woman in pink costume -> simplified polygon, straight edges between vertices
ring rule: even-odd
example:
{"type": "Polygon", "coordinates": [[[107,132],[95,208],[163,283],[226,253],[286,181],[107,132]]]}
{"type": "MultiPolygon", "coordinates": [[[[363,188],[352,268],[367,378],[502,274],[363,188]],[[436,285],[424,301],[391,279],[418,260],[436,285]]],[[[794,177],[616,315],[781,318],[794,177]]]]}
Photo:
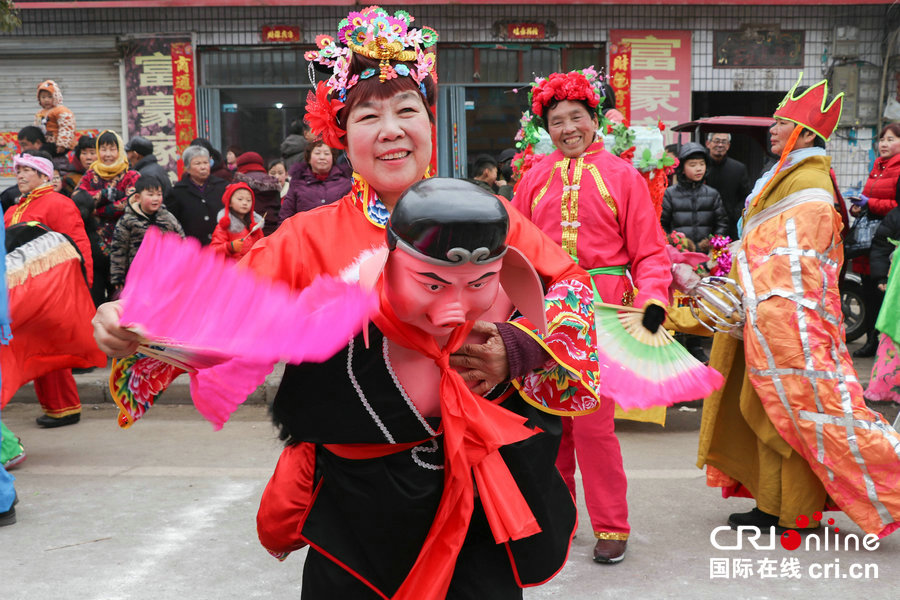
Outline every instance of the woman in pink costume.
{"type": "MultiPolygon", "coordinates": [[[[664,237],[645,182],[631,164],[607,152],[597,134],[602,85],[592,68],[538,79],[531,92],[533,115],[543,120],[557,150],[532,167],[518,185],[512,204],[535,223],[591,275],[595,295],[604,302],[644,308],[644,326],[654,333],[664,319],[671,276],[664,237]]],[[[615,563],[623,560],[630,531],[626,497],[627,484],[619,444],[614,432],[614,401],[602,401],[600,410],[580,420],[565,419],[563,440],[557,464],[574,496],[575,452],[581,469],[587,506],[597,541],[592,555],[596,562],[615,563]]]]}

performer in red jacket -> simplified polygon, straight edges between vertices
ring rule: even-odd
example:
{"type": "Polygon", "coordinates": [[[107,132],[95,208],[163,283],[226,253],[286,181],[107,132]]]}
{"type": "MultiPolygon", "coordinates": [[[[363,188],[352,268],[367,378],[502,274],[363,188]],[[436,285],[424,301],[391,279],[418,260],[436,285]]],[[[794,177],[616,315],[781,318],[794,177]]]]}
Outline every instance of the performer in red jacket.
{"type": "MultiPolygon", "coordinates": [[[[14,157],[14,165],[19,190],[22,195],[16,204],[10,207],[4,214],[5,227],[24,222],[35,221],[42,223],[52,230],[68,236],[75,244],[83,257],[87,286],[91,285],[93,273],[91,249],[79,211],[71,199],[53,191],[50,181],[53,174],[53,165],[48,154],[41,151],[26,151],[14,157]]],[[[77,423],[80,419],[81,407],[76,385],[70,369],[61,369],[34,379],[36,394],[45,414],[37,418],[37,424],[42,427],[56,427],[77,423]]]]}

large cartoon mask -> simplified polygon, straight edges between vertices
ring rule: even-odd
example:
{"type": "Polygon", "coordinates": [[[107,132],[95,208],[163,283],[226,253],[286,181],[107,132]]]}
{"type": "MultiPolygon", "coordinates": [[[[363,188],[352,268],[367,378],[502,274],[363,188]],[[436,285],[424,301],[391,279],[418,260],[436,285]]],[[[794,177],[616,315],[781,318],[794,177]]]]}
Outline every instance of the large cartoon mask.
{"type": "Polygon", "coordinates": [[[542,331],[546,329],[541,281],[528,260],[517,249],[506,244],[509,225],[507,210],[502,201],[474,184],[454,179],[432,178],[415,183],[398,200],[387,226],[387,249],[361,266],[360,279],[364,285],[373,285],[383,270],[384,298],[399,319],[439,338],[446,337],[458,325],[484,317],[493,320],[505,320],[508,314],[486,316],[498,301],[498,293],[503,301],[508,298],[516,308],[542,331]]]}

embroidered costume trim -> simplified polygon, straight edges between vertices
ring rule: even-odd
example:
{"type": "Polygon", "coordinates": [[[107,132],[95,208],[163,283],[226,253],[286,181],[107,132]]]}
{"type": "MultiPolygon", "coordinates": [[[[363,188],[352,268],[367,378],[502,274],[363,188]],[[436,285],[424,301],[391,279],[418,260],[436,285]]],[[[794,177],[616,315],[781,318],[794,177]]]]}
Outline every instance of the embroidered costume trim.
{"type": "Polygon", "coordinates": [[[20,222],[25,211],[33,201],[45,196],[53,191],[52,185],[48,183],[37,187],[24,197],[20,201],[14,210],[10,223],[10,225],[14,225],[20,222]]]}
{"type": "Polygon", "coordinates": [[[618,212],[616,204],[599,171],[594,164],[585,164],[584,157],[602,150],[602,144],[599,148],[591,150],[576,159],[571,182],[569,180],[569,169],[572,159],[567,157],[557,162],[545,184],[532,203],[531,208],[532,213],[547,191],[554,178],[555,170],[559,168],[563,185],[563,193],[560,200],[561,207],[562,247],[573,259],[577,263],[579,259],[577,253],[577,235],[581,224],[578,220],[579,204],[579,196],[582,185],[583,173],[585,169],[592,175],[598,191],[618,223],[618,212]]]}
{"type": "Polygon", "coordinates": [[[580,369],[559,358],[562,349],[571,352],[576,347],[584,350],[575,354],[575,358],[595,364],[598,359],[593,344],[586,345],[593,336],[593,322],[587,318],[588,312],[593,306],[593,290],[580,282],[567,281],[559,283],[548,290],[546,304],[549,339],[554,332],[577,331],[577,339],[555,339],[549,343],[536,334],[527,323],[516,321],[509,322],[527,334],[544,348],[552,359],[543,367],[512,383],[525,401],[543,412],[564,416],[577,416],[591,413],[599,408],[598,383],[596,369],[590,370],[580,369]],[[563,393],[561,398],[552,397],[551,390],[573,390],[584,387],[588,393],[576,398],[575,392],[563,393]],[[573,293],[560,294],[567,284],[573,293]],[[579,375],[586,372],[586,380],[579,375]]]}

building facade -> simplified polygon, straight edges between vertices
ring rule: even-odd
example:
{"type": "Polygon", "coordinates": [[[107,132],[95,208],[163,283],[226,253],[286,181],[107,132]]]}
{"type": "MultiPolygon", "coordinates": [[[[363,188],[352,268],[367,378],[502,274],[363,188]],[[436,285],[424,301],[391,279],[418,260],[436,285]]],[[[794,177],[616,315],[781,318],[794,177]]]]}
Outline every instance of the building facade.
{"type": "MultiPolygon", "coordinates": [[[[896,100],[900,79],[893,58],[900,10],[881,0],[852,4],[830,0],[748,4],[744,1],[619,4],[604,2],[408,3],[386,5],[386,9],[404,9],[439,32],[439,173],[464,176],[467,160],[482,152],[494,155],[513,145],[521,112],[527,105],[527,84],[540,74],[592,65],[611,71],[610,56],[619,53],[629,39],[631,104],[637,118],[670,125],[693,118],[728,114],[768,116],[802,71],[805,84],[829,77],[834,87],[849,91],[842,126],[828,146],[841,188],[848,189],[864,181],[875,155],[873,147],[884,105],[880,98],[896,100]]],[[[273,158],[292,121],[302,116],[306,93],[312,88],[303,52],[314,46],[316,34],[332,32],[354,3],[336,0],[327,5],[275,0],[264,6],[241,0],[204,1],[172,0],[133,2],[51,0],[42,2],[18,1],[23,26],[0,37],[0,184],[12,183],[9,165],[16,131],[34,120],[37,83],[53,78],[62,88],[67,106],[75,112],[79,130],[113,129],[133,136],[142,116],[144,127],[172,116],[169,129],[154,130],[162,160],[177,155],[178,135],[187,136],[188,126],[176,132],[176,101],[179,95],[174,78],[151,80],[150,63],[168,58],[152,45],[165,37],[193,48],[193,131],[223,149],[234,146],[273,158]]],[[[757,172],[766,158],[761,147],[736,136],[731,152],[757,172]]]]}

